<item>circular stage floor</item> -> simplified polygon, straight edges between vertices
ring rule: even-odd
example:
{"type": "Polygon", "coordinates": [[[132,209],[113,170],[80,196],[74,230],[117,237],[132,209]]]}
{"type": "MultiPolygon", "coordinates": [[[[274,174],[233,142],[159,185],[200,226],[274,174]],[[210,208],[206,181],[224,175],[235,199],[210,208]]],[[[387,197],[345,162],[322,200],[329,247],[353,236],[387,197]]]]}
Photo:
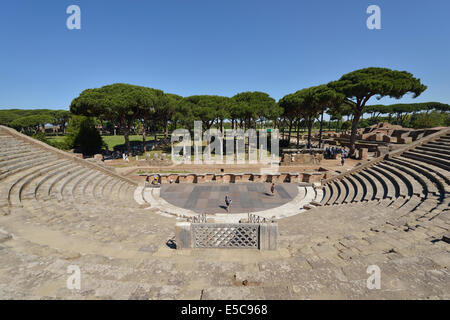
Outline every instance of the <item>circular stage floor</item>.
{"type": "Polygon", "coordinates": [[[227,193],[232,199],[230,213],[244,213],[261,211],[273,208],[278,207],[292,200],[298,194],[298,188],[296,184],[275,184],[275,194],[273,197],[270,192],[271,183],[254,183],[238,184],[192,184],[162,185],[160,196],[165,200],[173,205],[200,213],[214,214],[217,213],[226,213],[225,198],[227,193]]]}

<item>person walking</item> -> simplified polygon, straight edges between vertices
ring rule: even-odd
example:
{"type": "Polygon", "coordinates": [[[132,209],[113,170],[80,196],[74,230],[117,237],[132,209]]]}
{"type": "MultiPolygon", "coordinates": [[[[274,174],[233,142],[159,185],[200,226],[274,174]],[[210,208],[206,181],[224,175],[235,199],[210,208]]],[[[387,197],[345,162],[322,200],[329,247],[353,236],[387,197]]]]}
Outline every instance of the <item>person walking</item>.
{"type": "Polygon", "coordinates": [[[232,201],[230,196],[227,194],[225,197],[225,201],[227,213],[229,213],[231,204],[232,201]]]}
{"type": "Polygon", "coordinates": [[[342,154],[341,159],[341,165],[344,166],[345,162],[345,156],[346,155],[342,154]]]}
{"type": "Polygon", "coordinates": [[[271,193],[271,195],[274,196],[275,186],[275,185],[273,182],[270,189],[271,193]]]}

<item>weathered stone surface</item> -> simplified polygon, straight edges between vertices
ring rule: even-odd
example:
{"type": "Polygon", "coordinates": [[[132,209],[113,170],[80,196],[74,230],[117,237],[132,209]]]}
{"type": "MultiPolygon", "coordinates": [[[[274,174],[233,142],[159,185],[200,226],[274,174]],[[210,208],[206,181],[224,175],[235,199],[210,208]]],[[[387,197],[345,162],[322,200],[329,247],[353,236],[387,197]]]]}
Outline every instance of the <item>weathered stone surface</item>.
{"type": "MultiPolygon", "coordinates": [[[[167,209],[158,205],[160,190],[139,189],[129,181],[88,164],[70,159],[31,142],[0,127],[0,160],[5,164],[5,154],[12,145],[23,146],[27,150],[36,152],[27,167],[23,160],[20,168],[10,169],[17,164],[1,165],[7,174],[0,177],[0,199],[4,208],[10,209],[10,216],[0,216],[0,299],[334,299],[450,299],[448,212],[448,171],[444,169],[445,157],[441,157],[441,167],[413,154],[396,157],[359,175],[360,181],[352,180],[357,189],[354,196],[359,199],[344,205],[323,205],[306,211],[289,202],[280,211],[298,213],[277,221],[279,234],[277,250],[174,250],[183,240],[175,226],[179,220],[167,214],[167,209]],[[395,188],[391,199],[361,201],[364,196],[374,195],[374,187],[393,187],[395,181],[407,197],[397,197],[395,188]],[[381,289],[373,290],[367,289],[368,266],[379,266],[381,273],[381,289]],[[67,284],[69,266],[78,266],[81,273],[81,289],[69,290],[67,284]],[[133,198],[139,194],[153,203],[150,209],[141,208],[133,198]],[[377,184],[376,175],[391,178],[377,184]],[[425,193],[423,197],[409,195],[413,190],[425,193]]],[[[329,190],[307,186],[302,196],[323,204],[321,197],[330,198],[329,190]]],[[[340,204],[348,187],[355,188],[349,179],[344,186],[341,178],[334,186],[333,201],[340,204]]],[[[313,180],[312,176],[299,175],[298,179],[313,180]]],[[[268,179],[267,175],[256,175],[256,179],[268,179]]],[[[248,174],[242,176],[251,181],[253,175],[248,174]]],[[[433,162],[440,156],[436,151],[433,162]]]]}

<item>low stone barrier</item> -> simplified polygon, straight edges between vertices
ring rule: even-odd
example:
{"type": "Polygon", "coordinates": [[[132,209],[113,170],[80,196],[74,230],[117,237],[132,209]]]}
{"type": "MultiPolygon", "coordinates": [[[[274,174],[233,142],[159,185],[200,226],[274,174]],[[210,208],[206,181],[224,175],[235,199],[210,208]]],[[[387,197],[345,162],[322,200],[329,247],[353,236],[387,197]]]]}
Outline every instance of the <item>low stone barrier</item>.
{"type": "Polygon", "coordinates": [[[276,250],[277,246],[278,224],[273,222],[265,223],[226,223],[222,224],[214,223],[202,223],[178,222],[175,228],[177,249],[215,248],[232,249],[248,249],[271,250],[276,250]]]}
{"type": "Polygon", "coordinates": [[[230,183],[250,183],[254,182],[263,183],[312,183],[321,181],[323,179],[327,178],[327,171],[321,172],[288,173],[260,174],[262,173],[221,173],[216,174],[212,173],[200,174],[193,173],[189,174],[147,174],[141,176],[157,176],[157,181],[162,184],[168,184],[172,183],[181,184],[189,184],[193,183],[197,184],[206,183],[221,183],[225,184],[230,183]]]}

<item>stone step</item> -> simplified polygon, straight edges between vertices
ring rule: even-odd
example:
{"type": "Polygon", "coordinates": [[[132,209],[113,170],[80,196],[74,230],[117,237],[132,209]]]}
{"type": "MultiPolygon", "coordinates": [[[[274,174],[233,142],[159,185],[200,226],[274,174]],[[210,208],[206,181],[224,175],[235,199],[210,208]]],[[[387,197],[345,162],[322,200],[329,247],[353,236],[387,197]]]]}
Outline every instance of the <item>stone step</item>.
{"type": "Polygon", "coordinates": [[[393,167],[383,163],[380,163],[376,165],[383,169],[391,175],[398,183],[400,191],[400,196],[411,196],[413,193],[413,186],[411,182],[406,176],[406,174],[399,170],[393,167]]]}
{"type": "Polygon", "coordinates": [[[403,155],[395,158],[400,159],[403,161],[414,164],[438,176],[445,181],[445,185],[449,185],[450,183],[450,179],[448,176],[448,172],[440,167],[431,164],[420,160],[407,157],[403,155]]]}
{"type": "Polygon", "coordinates": [[[64,183],[64,177],[74,174],[79,175],[83,172],[87,170],[86,168],[80,166],[74,165],[66,171],[59,173],[48,179],[43,183],[39,187],[36,192],[36,199],[45,199],[49,198],[53,194],[55,189],[58,188],[58,185],[64,183]]]}
{"type": "Polygon", "coordinates": [[[415,148],[415,150],[422,150],[426,152],[436,153],[440,153],[445,155],[450,156],[450,148],[448,149],[441,147],[443,146],[429,145],[423,145],[415,148]]]}
{"type": "Polygon", "coordinates": [[[396,196],[396,191],[395,187],[389,179],[384,175],[370,167],[371,168],[366,168],[365,171],[366,171],[370,174],[376,179],[378,180],[382,187],[383,191],[382,199],[389,198],[387,199],[392,199],[396,196]]]}
{"type": "Polygon", "coordinates": [[[336,183],[336,181],[332,181],[330,184],[331,191],[331,195],[329,200],[328,201],[326,205],[332,205],[335,201],[339,195],[340,190],[339,189],[336,183]]]}
{"type": "Polygon", "coordinates": [[[40,164],[43,163],[57,159],[58,158],[53,155],[46,155],[38,158],[34,158],[23,161],[10,166],[4,167],[2,167],[3,173],[0,174],[0,180],[6,179],[8,177],[18,172],[20,172],[29,168],[40,164]]]}
{"type": "Polygon", "coordinates": [[[2,166],[9,162],[10,160],[23,159],[24,156],[38,155],[42,155],[42,151],[40,150],[38,150],[31,152],[28,150],[21,153],[14,153],[10,155],[6,156],[0,156],[0,163],[2,166]]]}
{"type": "Polygon", "coordinates": [[[388,160],[388,162],[392,162],[415,171],[423,176],[423,180],[425,181],[428,192],[435,194],[441,194],[441,196],[445,195],[445,181],[441,178],[434,174],[433,170],[428,170],[413,163],[404,158],[396,157],[388,160]],[[424,176],[425,177],[429,180],[425,180],[424,176]]]}
{"type": "Polygon", "coordinates": [[[411,184],[413,194],[414,194],[420,197],[425,197],[428,192],[428,185],[432,184],[427,177],[416,171],[409,169],[409,168],[390,161],[384,162],[391,167],[399,170],[403,172],[408,180],[411,184]]]}
{"type": "Polygon", "coordinates": [[[323,189],[324,194],[323,198],[321,202],[324,205],[326,205],[328,202],[332,194],[332,190],[330,184],[331,183],[329,183],[325,185],[323,189]]]}
{"type": "Polygon", "coordinates": [[[363,190],[363,194],[364,194],[361,201],[370,201],[373,199],[374,191],[369,181],[363,176],[358,172],[357,172],[353,174],[352,173],[352,177],[359,181],[362,186],[363,190]]]}
{"type": "Polygon", "coordinates": [[[370,200],[379,200],[383,199],[384,195],[384,189],[382,185],[377,178],[370,174],[371,173],[365,170],[358,172],[368,180],[371,185],[374,192],[373,194],[373,198],[370,200]]]}
{"type": "Polygon", "coordinates": [[[346,180],[344,179],[340,179],[342,180],[339,180],[341,191],[341,193],[339,197],[336,201],[336,204],[340,204],[344,203],[346,199],[350,194],[349,187],[346,180]]]}
{"type": "Polygon", "coordinates": [[[345,199],[343,199],[342,203],[346,204],[352,202],[355,196],[355,190],[356,188],[350,180],[346,177],[343,180],[342,178],[342,183],[346,186],[347,192],[345,199]]]}
{"type": "Polygon", "coordinates": [[[352,200],[352,202],[359,202],[363,201],[364,193],[364,189],[359,180],[354,177],[351,175],[350,175],[346,177],[347,179],[352,185],[355,191],[354,192],[354,197],[352,200]]]}
{"type": "Polygon", "coordinates": [[[24,191],[24,198],[28,199],[37,197],[37,193],[42,184],[46,182],[48,180],[56,175],[61,173],[66,172],[75,165],[71,161],[67,161],[67,163],[59,168],[56,169],[49,172],[45,175],[36,180],[34,183],[30,183],[29,187],[24,191]]]}
{"type": "Polygon", "coordinates": [[[450,165],[449,161],[439,158],[423,154],[419,152],[413,150],[402,153],[402,156],[407,158],[411,158],[417,160],[428,163],[441,168],[447,171],[450,171],[450,165]]]}
{"type": "Polygon", "coordinates": [[[59,168],[65,164],[67,164],[67,160],[59,159],[55,161],[49,162],[42,166],[33,167],[33,171],[29,172],[18,179],[14,183],[10,188],[8,199],[11,205],[15,205],[20,206],[21,204],[22,193],[24,188],[34,180],[41,176],[45,175],[49,172],[58,168],[59,168]]]}

